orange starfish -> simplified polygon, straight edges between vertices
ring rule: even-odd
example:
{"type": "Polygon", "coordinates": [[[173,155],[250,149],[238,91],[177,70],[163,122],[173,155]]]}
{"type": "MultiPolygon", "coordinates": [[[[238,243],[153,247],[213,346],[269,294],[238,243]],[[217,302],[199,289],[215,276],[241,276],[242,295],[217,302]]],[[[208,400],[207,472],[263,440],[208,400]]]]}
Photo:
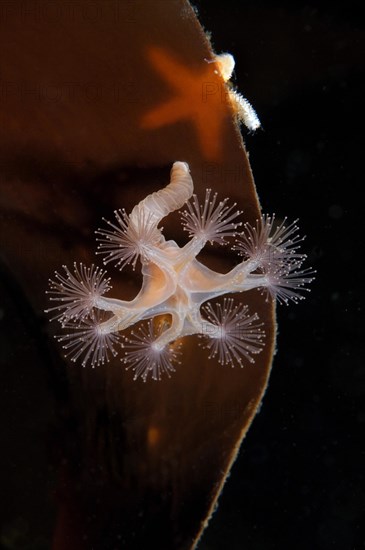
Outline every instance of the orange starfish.
{"type": "Polygon", "coordinates": [[[216,159],[220,156],[221,144],[220,134],[222,130],[222,124],[227,115],[225,104],[228,100],[226,87],[220,73],[216,68],[216,63],[208,63],[204,60],[204,65],[199,71],[189,69],[158,47],[151,47],[147,55],[155,69],[174,91],[174,95],[165,102],[158,105],[142,117],[141,126],[148,129],[154,129],[185,120],[190,120],[194,127],[202,151],[205,157],[211,160],[216,159]]]}

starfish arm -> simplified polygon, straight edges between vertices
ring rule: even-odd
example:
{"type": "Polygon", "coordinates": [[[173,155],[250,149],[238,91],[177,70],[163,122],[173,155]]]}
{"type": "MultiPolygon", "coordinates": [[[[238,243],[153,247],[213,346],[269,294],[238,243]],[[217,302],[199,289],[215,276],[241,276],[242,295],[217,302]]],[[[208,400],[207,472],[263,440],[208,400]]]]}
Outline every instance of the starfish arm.
{"type": "Polygon", "coordinates": [[[197,76],[185,67],[185,66],[169,55],[161,48],[155,47],[151,47],[148,53],[149,58],[156,70],[165,81],[173,88],[180,92],[181,89],[185,87],[188,82],[195,82],[197,76]]]}
{"type": "Polygon", "coordinates": [[[149,112],[142,118],[141,123],[142,128],[151,129],[159,128],[168,125],[173,124],[179,121],[190,117],[190,111],[187,104],[185,103],[178,97],[158,106],[149,112]]]}
{"type": "Polygon", "coordinates": [[[149,52],[149,58],[155,70],[172,91],[170,98],[153,108],[142,117],[141,122],[142,127],[151,129],[173,124],[181,120],[189,120],[193,126],[204,155],[211,159],[217,158],[221,152],[219,136],[222,130],[222,123],[227,114],[227,110],[222,103],[222,79],[216,75],[216,71],[212,65],[204,63],[198,66],[193,70],[177,61],[161,48],[151,48],[149,52]]]}
{"type": "Polygon", "coordinates": [[[208,112],[204,110],[201,111],[195,122],[196,126],[196,132],[201,149],[207,158],[217,158],[221,148],[219,137],[222,127],[222,113],[217,110],[213,116],[209,116],[208,112]]]}

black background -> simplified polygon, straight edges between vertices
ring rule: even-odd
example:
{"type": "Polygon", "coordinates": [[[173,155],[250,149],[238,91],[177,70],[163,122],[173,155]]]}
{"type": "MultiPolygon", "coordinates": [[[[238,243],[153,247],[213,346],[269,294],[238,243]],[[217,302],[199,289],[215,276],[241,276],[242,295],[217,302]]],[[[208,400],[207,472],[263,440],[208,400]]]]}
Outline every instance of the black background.
{"type": "Polygon", "coordinates": [[[201,550],[227,548],[232,550],[321,549],[358,550],[365,547],[364,527],[365,491],[364,483],[365,387],[364,344],[362,295],[364,272],[362,256],[364,252],[363,229],[364,192],[362,133],[363,125],[360,121],[365,93],[361,72],[365,50],[363,4],[322,2],[303,3],[226,0],[220,3],[196,2],[200,21],[211,34],[216,53],[227,51],[235,56],[236,68],[233,81],[254,106],[264,127],[253,135],[243,132],[263,211],[300,219],[300,225],[307,238],[304,246],[318,275],[305,302],[278,310],[279,331],[277,352],[269,385],[261,409],[244,442],[219,502],[219,506],[200,545],[201,550]]]}

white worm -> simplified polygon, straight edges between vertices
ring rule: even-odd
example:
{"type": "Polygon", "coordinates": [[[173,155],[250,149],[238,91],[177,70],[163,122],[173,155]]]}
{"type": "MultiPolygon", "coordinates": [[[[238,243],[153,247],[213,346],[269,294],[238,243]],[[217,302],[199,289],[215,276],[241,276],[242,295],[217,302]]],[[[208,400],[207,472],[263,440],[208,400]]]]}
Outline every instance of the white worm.
{"type": "Polygon", "coordinates": [[[218,65],[220,73],[225,82],[229,81],[231,79],[235,65],[235,61],[233,56],[228,53],[222,53],[224,54],[217,55],[214,60],[218,65]]]}
{"type": "MultiPolygon", "coordinates": [[[[244,123],[245,126],[251,131],[257,130],[261,125],[260,121],[254,109],[250,103],[246,98],[236,91],[231,89],[232,90],[228,90],[229,97],[236,115],[239,121],[244,123]]],[[[217,55],[213,61],[217,63],[221,75],[224,81],[228,82],[232,76],[235,65],[234,57],[228,53],[222,53],[224,54],[217,55]]]]}

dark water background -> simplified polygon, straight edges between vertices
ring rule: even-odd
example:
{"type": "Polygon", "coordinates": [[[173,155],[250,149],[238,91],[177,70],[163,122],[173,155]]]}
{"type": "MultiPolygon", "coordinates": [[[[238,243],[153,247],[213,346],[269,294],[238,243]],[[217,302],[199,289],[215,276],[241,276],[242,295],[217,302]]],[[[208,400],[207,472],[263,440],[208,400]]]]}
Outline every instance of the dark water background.
{"type": "Polygon", "coordinates": [[[363,291],[364,269],[360,264],[364,249],[363,226],[364,195],[362,125],[359,119],[365,93],[362,77],[364,53],[364,5],[359,2],[275,2],[230,0],[214,6],[206,2],[198,2],[200,20],[213,35],[213,42],[217,52],[230,51],[236,58],[235,78],[240,91],[252,102],[262,122],[263,130],[245,139],[263,211],[300,219],[300,224],[307,237],[305,245],[311,263],[319,272],[306,301],[295,307],[280,307],[278,313],[279,329],[278,348],[270,383],[262,407],[247,436],[220,501],[219,508],[200,546],[202,550],[223,548],[252,550],[313,549],[359,550],[364,547],[365,493],[364,476],[365,454],[365,383],[363,291]]]}

